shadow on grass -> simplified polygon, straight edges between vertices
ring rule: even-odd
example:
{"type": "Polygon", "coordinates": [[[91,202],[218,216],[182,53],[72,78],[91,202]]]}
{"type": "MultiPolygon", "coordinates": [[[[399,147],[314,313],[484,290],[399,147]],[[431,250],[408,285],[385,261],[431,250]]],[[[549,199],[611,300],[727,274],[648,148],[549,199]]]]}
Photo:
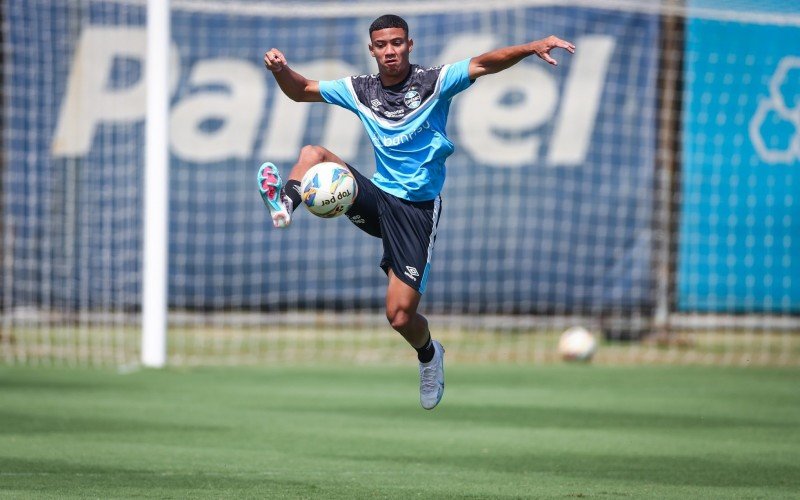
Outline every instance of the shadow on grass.
{"type": "MultiPolygon", "coordinates": [[[[455,470],[490,471],[513,474],[533,474],[540,473],[591,482],[600,480],[619,481],[634,483],[697,487],[764,487],[768,492],[780,487],[796,491],[800,488],[800,465],[791,465],[768,463],[755,459],[751,461],[731,460],[725,457],[720,458],[688,456],[642,455],[615,453],[582,453],[578,452],[514,453],[490,450],[477,454],[457,454],[452,452],[421,454],[408,457],[408,461],[423,464],[427,467],[450,468],[455,470]]],[[[397,463],[403,459],[396,454],[363,454],[359,456],[347,456],[348,459],[369,463],[374,462],[397,463]]]]}
{"type": "Polygon", "coordinates": [[[306,497],[316,496],[321,493],[319,486],[301,481],[288,480],[268,473],[235,474],[229,471],[188,473],[184,471],[165,471],[117,468],[92,464],[77,464],[53,460],[28,460],[0,457],[0,490],[24,492],[41,492],[79,494],[83,497],[123,497],[128,495],[161,498],[173,494],[183,498],[211,496],[235,498],[244,496],[275,497],[286,495],[306,497]]]}
{"type": "Polygon", "coordinates": [[[200,426],[183,423],[177,424],[123,418],[118,415],[79,417],[72,415],[65,416],[59,415],[47,415],[40,413],[31,413],[15,412],[8,410],[0,410],[0,435],[6,434],[42,434],[59,433],[82,434],[112,433],[119,435],[124,435],[140,433],[172,433],[176,434],[196,431],[212,433],[225,429],[224,427],[208,425],[200,426]]]}
{"type": "MultiPolygon", "coordinates": [[[[524,407],[508,405],[486,405],[481,407],[444,403],[434,411],[436,423],[451,422],[458,425],[470,424],[485,425],[492,428],[509,427],[532,429],[552,428],[585,430],[620,429],[651,429],[660,431],[673,429],[677,431],[749,427],[795,429],[797,422],[766,420],[745,417],[709,415],[666,414],[657,409],[650,412],[584,408],[561,408],[524,407]]],[[[329,415],[336,414],[360,419],[372,417],[383,419],[394,418],[408,420],[430,421],[428,414],[417,407],[414,400],[409,403],[367,407],[349,406],[345,408],[334,404],[316,409],[286,404],[277,409],[298,414],[324,412],[329,415]]]]}
{"type": "Polygon", "coordinates": [[[7,379],[0,376],[0,391],[24,391],[28,392],[33,391],[84,391],[95,390],[106,385],[101,382],[96,382],[84,380],[59,380],[52,378],[28,378],[18,377],[7,379]]]}

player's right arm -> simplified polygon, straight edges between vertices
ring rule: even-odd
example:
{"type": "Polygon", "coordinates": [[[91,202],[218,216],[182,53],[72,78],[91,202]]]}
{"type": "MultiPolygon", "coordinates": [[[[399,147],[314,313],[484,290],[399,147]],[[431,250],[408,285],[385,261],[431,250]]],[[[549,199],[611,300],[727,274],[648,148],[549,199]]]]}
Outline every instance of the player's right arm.
{"type": "Polygon", "coordinates": [[[319,87],[319,82],[308,79],[291,69],[288,65],[285,57],[279,50],[272,48],[265,53],[264,58],[264,62],[267,69],[271,71],[277,83],[285,95],[297,102],[323,102],[319,87]]]}

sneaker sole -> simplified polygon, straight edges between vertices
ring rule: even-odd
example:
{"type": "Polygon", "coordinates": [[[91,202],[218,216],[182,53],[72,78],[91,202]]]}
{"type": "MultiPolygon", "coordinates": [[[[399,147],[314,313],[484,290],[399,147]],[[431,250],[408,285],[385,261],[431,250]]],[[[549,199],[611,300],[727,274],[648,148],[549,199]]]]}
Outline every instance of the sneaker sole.
{"type": "Polygon", "coordinates": [[[271,214],[273,214],[285,211],[279,202],[280,192],[283,185],[278,169],[272,162],[265,162],[259,168],[257,178],[261,197],[271,214]]]}

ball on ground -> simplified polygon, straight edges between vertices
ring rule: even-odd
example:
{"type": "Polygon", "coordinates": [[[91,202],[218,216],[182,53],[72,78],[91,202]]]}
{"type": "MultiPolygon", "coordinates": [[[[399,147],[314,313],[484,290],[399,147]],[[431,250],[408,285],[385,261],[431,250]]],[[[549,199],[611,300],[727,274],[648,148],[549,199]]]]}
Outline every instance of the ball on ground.
{"type": "Polygon", "coordinates": [[[562,333],[559,339],[558,348],[559,355],[566,361],[589,361],[593,356],[597,349],[597,341],[594,335],[588,330],[581,326],[575,326],[568,329],[562,333]]]}

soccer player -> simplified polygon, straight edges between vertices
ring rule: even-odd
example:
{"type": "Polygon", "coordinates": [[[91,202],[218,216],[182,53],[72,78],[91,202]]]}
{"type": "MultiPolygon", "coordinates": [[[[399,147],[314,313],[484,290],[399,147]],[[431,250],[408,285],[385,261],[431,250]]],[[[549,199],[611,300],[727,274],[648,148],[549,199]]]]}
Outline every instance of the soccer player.
{"type": "Polygon", "coordinates": [[[273,47],[264,54],[264,62],[283,92],[296,102],[326,102],[353,111],[362,121],[374,148],[376,171],[370,180],[327,148],[314,145],[304,146],[284,185],[277,166],[267,161],[258,171],[259,189],[276,228],[289,227],[293,212],[301,203],[299,186],[304,174],[319,162],[336,162],[346,167],[356,179],[358,195],[346,215],[360,230],[382,239],[384,251],[380,266],[389,277],[384,309],[389,323],[418,353],[420,380],[420,403],[424,409],[432,409],[440,402],[444,389],[444,347],[431,337],[427,319],[416,311],[426,286],[441,207],[440,193],[445,179],[445,159],[455,151],[445,132],[451,98],[469,87],[477,78],[504,70],[533,54],[553,65],[558,64],[549,53],[557,47],[574,53],[575,45],[553,36],[524,44],[502,48],[448,65],[426,68],[409,63],[414,44],[406,21],[395,15],[382,15],[371,24],[369,49],[378,66],[378,74],[354,76],[332,81],[313,81],[292,70],[282,52],[273,47]]]}

